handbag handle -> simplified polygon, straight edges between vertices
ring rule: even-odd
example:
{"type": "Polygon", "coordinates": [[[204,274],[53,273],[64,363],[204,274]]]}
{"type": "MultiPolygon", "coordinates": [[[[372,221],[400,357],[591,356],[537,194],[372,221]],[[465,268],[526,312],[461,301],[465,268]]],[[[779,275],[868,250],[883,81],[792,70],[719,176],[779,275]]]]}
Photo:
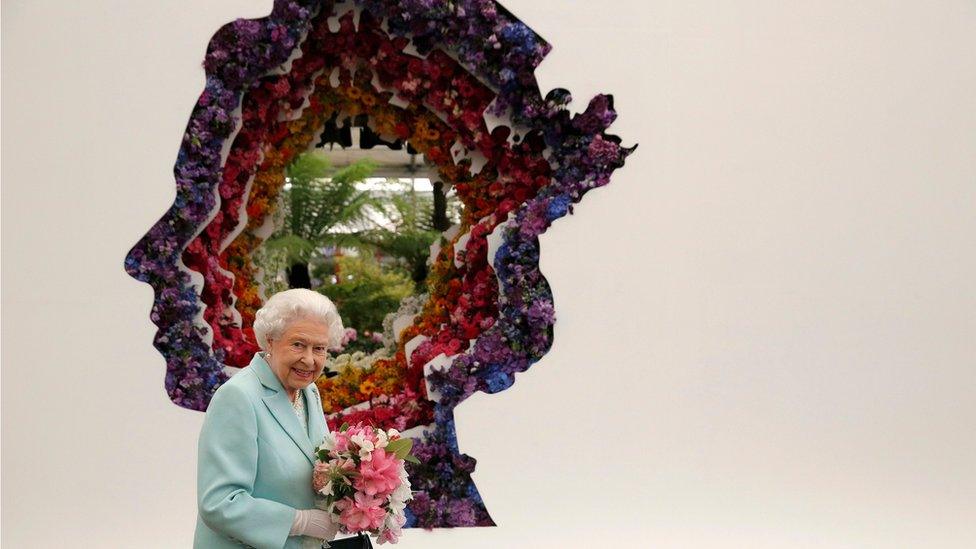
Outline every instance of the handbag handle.
{"type": "Polygon", "coordinates": [[[373,549],[373,546],[368,535],[367,535],[362,532],[358,532],[356,536],[328,541],[323,541],[320,549],[373,549]]]}

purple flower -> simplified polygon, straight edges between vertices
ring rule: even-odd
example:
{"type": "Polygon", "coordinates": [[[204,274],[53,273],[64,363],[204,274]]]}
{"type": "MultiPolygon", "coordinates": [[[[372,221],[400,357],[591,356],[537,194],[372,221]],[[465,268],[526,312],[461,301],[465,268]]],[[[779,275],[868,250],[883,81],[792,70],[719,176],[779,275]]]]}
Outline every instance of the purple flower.
{"type": "Polygon", "coordinates": [[[534,301],[528,310],[527,315],[532,322],[545,325],[551,325],[554,321],[554,310],[552,302],[544,299],[540,299],[535,301],[534,301]]]}
{"type": "Polygon", "coordinates": [[[450,526],[474,526],[477,522],[476,512],[473,502],[466,499],[456,499],[448,501],[443,499],[444,506],[444,510],[450,526]]]}
{"type": "Polygon", "coordinates": [[[615,143],[605,139],[600,135],[596,135],[590,143],[587,149],[588,154],[594,163],[600,165],[614,165],[621,160],[621,148],[615,143]]]}
{"type": "MultiPolygon", "coordinates": [[[[552,345],[552,325],[555,319],[552,295],[539,268],[539,237],[554,220],[566,215],[589,189],[605,184],[630,151],[621,147],[615,137],[602,134],[616,117],[610,96],[597,95],[584,112],[571,119],[565,108],[571,98],[567,90],[554,90],[542,98],[533,71],[551,47],[529,28],[489,0],[460,0],[452,5],[440,0],[404,0],[398,3],[375,0],[355,0],[358,5],[377,20],[386,19],[390,34],[410,39],[421,53],[437,48],[455,53],[464,68],[497,90],[492,111],[543,135],[556,174],[536,195],[516,209],[514,226],[503,229],[503,242],[492,264],[500,281],[499,313],[466,353],[457,356],[449,367],[433,371],[426,380],[443,396],[434,406],[435,427],[414,447],[422,465],[410,465],[411,480],[420,490],[407,506],[408,526],[465,526],[493,524],[470,477],[476,461],[458,452],[452,408],[479,389],[495,393],[513,384],[515,372],[527,371],[552,345]]],[[[251,20],[240,19],[220,29],[210,42],[204,64],[207,74],[206,87],[196,103],[174,166],[177,194],[171,209],[125,257],[125,271],[152,285],[157,294],[150,315],[159,328],[154,343],[166,359],[165,387],[174,404],[204,411],[214,391],[227,379],[222,369],[223,351],[209,347],[206,331],[192,322],[202,306],[180,259],[183,249],[220,204],[215,190],[221,179],[223,148],[237,121],[232,117],[244,94],[265,75],[288,60],[318,3],[309,0],[276,0],[270,17],[251,20]]]]}

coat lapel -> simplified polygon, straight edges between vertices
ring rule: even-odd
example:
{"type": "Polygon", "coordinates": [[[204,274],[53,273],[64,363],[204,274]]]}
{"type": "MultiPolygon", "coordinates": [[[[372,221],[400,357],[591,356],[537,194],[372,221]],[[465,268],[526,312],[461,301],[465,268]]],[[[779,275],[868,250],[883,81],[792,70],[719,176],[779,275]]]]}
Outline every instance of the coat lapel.
{"type": "Polygon", "coordinates": [[[327,426],[321,406],[321,398],[316,386],[313,382],[305,389],[306,401],[306,409],[308,416],[309,437],[313,446],[313,454],[315,448],[322,444],[326,434],[327,426]]]}
{"type": "Polygon", "coordinates": [[[269,365],[260,354],[255,354],[249,367],[253,369],[263,385],[269,389],[276,391],[272,394],[263,397],[263,401],[275,419],[313,465],[314,463],[314,449],[307,433],[303,431],[302,427],[285,390],[269,365]]]}

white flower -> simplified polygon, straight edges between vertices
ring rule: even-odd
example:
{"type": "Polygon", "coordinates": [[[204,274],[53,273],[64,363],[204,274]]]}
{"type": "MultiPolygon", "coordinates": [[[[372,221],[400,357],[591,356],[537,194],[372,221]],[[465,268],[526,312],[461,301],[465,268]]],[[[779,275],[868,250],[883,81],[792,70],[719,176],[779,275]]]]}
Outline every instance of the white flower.
{"type": "Polygon", "coordinates": [[[397,515],[388,513],[385,518],[383,525],[384,529],[392,530],[398,537],[401,533],[401,526],[398,520],[397,515]]]}
{"type": "Polygon", "coordinates": [[[389,509],[392,513],[397,514],[402,513],[406,507],[406,503],[402,501],[398,501],[394,499],[389,502],[389,509]]]}
{"type": "Polygon", "coordinates": [[[402,484],[397,487],[391,495],[391,506],[394,502],[396,503],[405,505],[406,500],[412,499],[412,492],[409,484],[402,484]]]}
{"type": "Polygon", "coordinates": [[[375,449],[373,443],[369,440],[365,438],[360,434],[357,434],[350,437],[350,441],[360,447],[359,454],[360,459],[366,461],[371,461],[371,452],[375,449]]]}
{"type": "Polygon", "coordinates": [[[330,451],[335,448],[335,441],[333,436],[331,432],[327,431],[325,435],[324,439],[322,443],[318,448],[318,450],[323,450],[330,451]]]}

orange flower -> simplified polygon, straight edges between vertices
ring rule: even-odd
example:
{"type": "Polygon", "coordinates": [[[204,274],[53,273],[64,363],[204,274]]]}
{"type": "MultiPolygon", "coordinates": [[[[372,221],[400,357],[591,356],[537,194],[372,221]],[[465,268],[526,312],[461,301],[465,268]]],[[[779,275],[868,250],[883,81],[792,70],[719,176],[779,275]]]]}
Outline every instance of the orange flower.
{"type": "Polygon", "coordinates": [[[373,394],[377,387],[375,383],[371,380],[368,379],[359,384],[359,390],[362,394],[364,398],[370,398],[373,394]]]}

